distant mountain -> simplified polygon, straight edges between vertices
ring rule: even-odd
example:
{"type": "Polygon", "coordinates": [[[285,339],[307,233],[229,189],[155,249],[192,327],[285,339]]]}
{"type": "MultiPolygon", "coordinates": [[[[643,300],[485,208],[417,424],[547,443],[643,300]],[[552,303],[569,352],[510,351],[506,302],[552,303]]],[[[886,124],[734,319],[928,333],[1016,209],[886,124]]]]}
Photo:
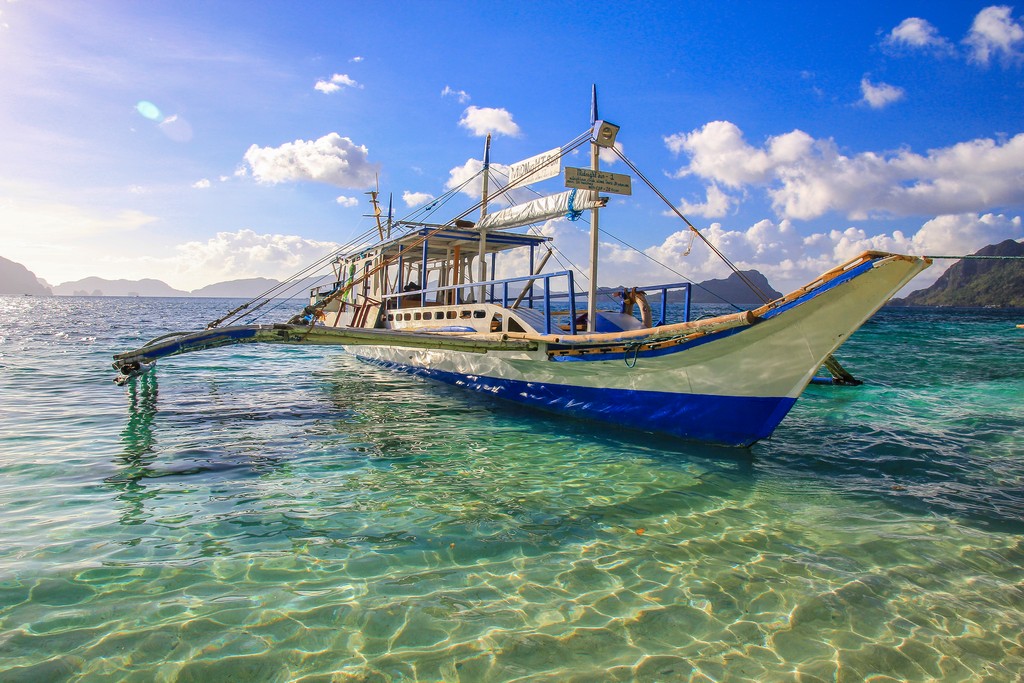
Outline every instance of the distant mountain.
{"type": "Polygon", "coordinates": [[[163,282],[155,279],[127,280],[123,279],[111,280],[95,277],[88,277],[77,281],[67,282],[54,286],[53,291],[55,295],[88,296],[145,296],[170,297],[189,296],[188,292],[175,289],[163,282]]]}
{"type": "MultiPolygon", "coordinates": [[[[167,297],[256,298],[281,283],[277,280],[268,278],[248,278],[215,283],[189,292],[175,289],[160,280],[151,279],[133,280],[111,280],[95,277],[62,283],[52,288],[52,294],[70,296],[124,296],[167,297]]],[[[728,278],[708,280],[693,286],[691,302],[696,303],[709,303],[758,304],[762,303],[737,274],[733,273],[728,278]]],[[[5,275],[4,263],[21,270],[24,282],[35,281],[35,277],[21,265],[0,258],[0,293],[15,293],[50,294],[49,290],[37,282],[32,290],[26,285],[19,285],[9,292],[3,288],[9,277],[5,275]]],[[[330,283],[331,277],[314,276],[303,279],[288,287],[287,294],[295,298],[306,298],[313,287],[330,283]]],[[[741,271],[748,278],[771,299],[783,296],[771,287],[766,277],[756,270],[741,271]]],[[[670,302],[677,299],[670,293],[670,302]]]]}
{"type": "MultiPolygon", "coordinates": [[[[272,288],[282,284],[278,280],[267,278],[248,278],[217,283],[192,291],[188,296],[201,297],[242,298],[251,299],[262,295],[272,288]]],[[[320,284],[326,284],[331,277],[324,279],[318,276],[303,279],[287,287],[287,292],[275,292],[276,297],[285,294],[293,298],[307,298],[311,288],[320,284]]]]}
{"type": "MultiPolygon", "coordinates": [[[[702,282],[692,288],[691,303],[714,304],[726,303],[739,304],[761,304],[765,302],[734,272],[725,279],[713,279],[702,282]]],[[[766,277],[757,270],[739,271],[771,300],[780,298],[783,294],[771,287],[766,277]]]]}
{"type": "MultiPolygon", "coordinates": [[[[890,305],[899,306],[935,306],[1024,308],[1024,260],[975,260],[965,259],[955,262],[931,287],[913,292],[903,299],[893,299],[890,305]]],[[[973,254],[979,256],[1024,256],[1024,244],[1009,239],[997,244],[987,246],[973,254]]]]}
{"type": "Polygon", "coordinates": [[[36,275],[21,264],[0,257],[0,295],[10,295],[19,296],[23,295],[46,296],[52,295],[52,291],[40,282],[36,275]]]}
{"type": "Polygon", "coordinates": [[[276,280],[261,277],[226,281],[213,284],[191,291],[188,295],[198,297],[243,298],[252,298],[257,296],[280,283],[276,280]]]}
{"type": "MultiPolygon", "coordinates": [[[[258,297],[281,283],[277,280],[268,278],[253,278],[234,280],[216,283],[191,291],[176,290],[160,280],[151,279],[133,280],[109,280],[96,277],[89,277],[81,280],[66,282],[52,288],[55,295],[78,296],[134,296],[179,297],[240,298],[250,299],[258,297]]],[[[299,281],[287,290],[292,297],[306,298],[311,288],[321,283],[321,277],[311,277],[299,281]]]]}
{"type": "MultiPolygon", "coordinates": [[[[741,278],[738,274],[733,273],[725,279],[712,279],[693,284],[691,288],[691,303],[708,304],[718,304],[757,305],[765,303],[741,278]]],[[[747,270],[742,272],[770,301],[783,296],[780,292],[771,287],[766,277],[757,270],[747,270]]],[[[682,302],[684,297],[682,292],[669,292],[668,297],[670,302],[682,302]]],[[[660,294],[653,297],[660,300],[660,294]]]]}

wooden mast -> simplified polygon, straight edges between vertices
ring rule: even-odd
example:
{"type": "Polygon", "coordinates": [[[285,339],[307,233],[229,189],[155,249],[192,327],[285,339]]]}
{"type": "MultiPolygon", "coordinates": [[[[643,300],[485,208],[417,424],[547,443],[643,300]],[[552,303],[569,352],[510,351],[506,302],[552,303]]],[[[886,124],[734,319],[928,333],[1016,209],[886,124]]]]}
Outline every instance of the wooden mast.
{"type": "MultiPolygon", "coordinates": [[[[591,211],[590,258],[589,284],[587,310],[587,328],[589,332],[596,332],[596,297],[598,277],[599,218],[599,209],[595,206],[591,211]]],[[[591,148],[591,167],[595,172],[599,171],[599,147],[593,134],[597,131],[592,131],[591,148]]],[[[592,89],[591,124],[593,128],[598,119],[596,84],[593,84],[592,89]]],[[[598,196],[598,192],[593,190],[593,198],[596,203],[598,196]]]]}
{"type": "MultiPolygon", "coordinates": [[[[489,187],[489,152],[491,141],[491,134],[486,135],[483,163],[482,194],[480,213],[481,220],[487,215],[489,187]]],[[[484,283],[487,279],[486,251],[487,237],[487,230],[483,228],[480,232],[478,259],[478,267],[479,271],[478,282],[484,283]]],[[[482,283],[479,288],[478,303],[484,302],[486,298],[486,288],[482,283]]]]}

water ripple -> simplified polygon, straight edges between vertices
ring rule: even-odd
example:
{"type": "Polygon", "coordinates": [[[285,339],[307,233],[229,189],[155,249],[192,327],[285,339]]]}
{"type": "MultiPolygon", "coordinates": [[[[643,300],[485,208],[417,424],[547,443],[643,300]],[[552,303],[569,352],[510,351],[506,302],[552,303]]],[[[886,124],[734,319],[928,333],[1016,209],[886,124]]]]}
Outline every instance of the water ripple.
{"type": "Polygon", "coordinates": [[[57,297],[41,321],[32,302],[0,297],[0,497],[5,523],[0,539],[0,663],[4,681],[433,680],[1012,680],[1024,667],[1024,472],[1018,459],[1024,442],[1024,366],[1009,315],[985,311],[952,317],[919,311],[885,311],[843,348],[842,362],[869,381],[859,389],[811,387],[773,439],[749,451],[710,448],[539,415],[371,367],[326,349],[228,349],[162,362],[156,372],[122,389],[111,385],[110,353],[213,317],[225,307],[220,301],[57,297]]]}

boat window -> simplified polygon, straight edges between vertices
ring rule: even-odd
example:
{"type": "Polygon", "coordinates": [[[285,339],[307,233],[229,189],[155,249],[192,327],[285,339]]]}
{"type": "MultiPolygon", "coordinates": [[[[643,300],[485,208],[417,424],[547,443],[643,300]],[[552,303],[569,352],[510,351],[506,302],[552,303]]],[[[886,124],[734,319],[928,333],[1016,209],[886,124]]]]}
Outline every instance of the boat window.
{"type": "Polygon", "coordinates": [[[449,319],[455,319],[456,317],[456,311],[452,310],[448,310],[447,313],[446,317],[449,319]]]}
{"type": "Polygon", "coordinates": [[[490,324],[490,332],[500,332],[502,329],[502,316],[495,313],[492,317],[490,324]]]}
{"type": "Polygon", "coordinates": [[[460,312],[460,318],[465,319],[472,317],[472,312],[468,310],[463,310],[461,311],[460,312]]]}
{"type": "Polygon", "coordinates": [[[523,332],[527,331],[513,318],[510,318],[508,322],[508,332],[523,332]]]}
{"type": "Polygon", "coordinates": [[[411,319],[411,314],[409,313],[405,313],[404,316],[404,320],[406,321],[410,321],[411,319]]]}
{"type": "Polygon", "coordinates": [[[474,310],[473,313],[473,317],[476,318],[481,319],[487,316],[484,310],[474,310]]]}
{"type": "Polygon", "coordinates": [[[393,321],[394,319],[394,315],[390,313],[387,316],[387,320],[389,321],[393,321]]]}
{"type": "Polygon", "coordinates": [[[426,320],[431,320],[433,316],[434,315],[430,312],[425,312],[423,315],[423,319],[426,320]]]}
{"type": "Polygon", "coordinates": [[[418,312],[414,314],[414,319],[417,320],[421,320],[422,318],[422,314],[418,312]]]}

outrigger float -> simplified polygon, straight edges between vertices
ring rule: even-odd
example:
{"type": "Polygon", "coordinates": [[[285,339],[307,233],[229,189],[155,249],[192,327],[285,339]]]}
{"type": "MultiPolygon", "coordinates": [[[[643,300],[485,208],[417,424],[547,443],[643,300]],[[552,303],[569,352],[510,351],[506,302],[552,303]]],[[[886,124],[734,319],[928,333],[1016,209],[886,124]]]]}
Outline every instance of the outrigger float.
{"type": "MultiPolygon", "coordinates": [[[[619,127],[597,119],[595,102],[590,129],[566,145],[510,167],[507,180],[493,179],[487,144],[482,171],[482,202],[443,224],[424,220],[378,221],[375,239],[332,255],[332,281],[311,290],[309,304],[286,323],[236,324],[266,308],[274,292],[235,309],[200,331],[171,333],[113,358],[121,384],[149,370],[158,359],[191,352],[247,343],[339,346],[369,363],[560,414],[721,445],[748,446],[771,435],[824,364],[837,383],[853,381],[831,354],[904,285],[931,263],[928,258],[867,251],[792,293],[755,308],[712,318],[690,320],[690,283],[681,282],[615,290],[597,289],[598,218],[607,201],[600,192],[628,193],[631,176],[601,172],[598,163],[600,149],[613,151],[644,183],[651,184],[613,144],[619,127]],[[578,290],[574,269],[545,271],[552,249],[549,236],[514,230],[564,216],[574,218],[591,211],[591,262],[586,293],[578,290]],[[561,175],[561,158],[589,142],[591,169],[565,168],[567,191],[488,214],[488,201],[517,187],[561,175]],[[500,258],[525,265],[521,277],[495,278],[500,258]],[[607,311],[597,306],[606,297],[616,305],[607,311]],[[465,218],[479,209],[476,223],[465,218]]],[[[456,188],[424,209],[432,211],[456,195],[456,188]]],[[[704,237],[679,213],[697,238],[704,237]]]]}

